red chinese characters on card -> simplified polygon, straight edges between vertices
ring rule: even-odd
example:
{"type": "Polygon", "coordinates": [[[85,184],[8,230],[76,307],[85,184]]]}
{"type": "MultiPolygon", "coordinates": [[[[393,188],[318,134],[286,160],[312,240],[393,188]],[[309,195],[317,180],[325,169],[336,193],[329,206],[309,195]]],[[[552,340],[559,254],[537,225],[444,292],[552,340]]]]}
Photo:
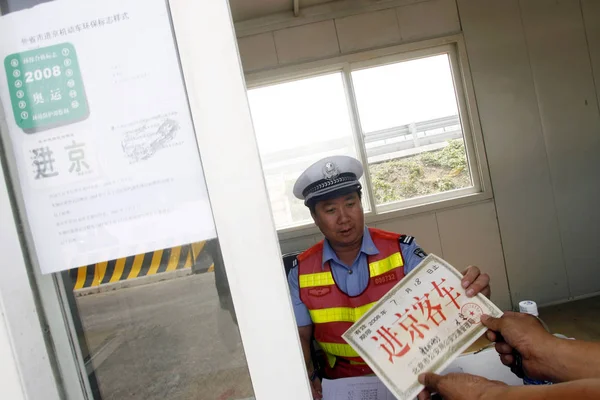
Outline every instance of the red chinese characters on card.
{"type": "Polygon", "coordinates": [[[436,327],[447,321],[446,315],[448,307],[455,307],[458,311],[460,308],[457,300],[462,294],[455,292],[454,287],[447,285],[446,279],[443,277],[439,283],[434,281],[431,282],[432,290],[420,298],[414,297],[415,301],[410,309],[405,309],[403,313],[397,312],[394,314],[397,318],[394,324],[401,327],[403,331],[410,335],[410,339],[403,343],[398,336],[397,331],[392,331],[390,327],[381,326],[376,331],[376,335],[371,336],[371,339],[380,343],[380,348],[388,354],[390,363],[394,363],[394,358],[404,356],[415,343],[415,338],[417,341],[426,339],[425,331],[430,331],[430,324],[436,327]]]}

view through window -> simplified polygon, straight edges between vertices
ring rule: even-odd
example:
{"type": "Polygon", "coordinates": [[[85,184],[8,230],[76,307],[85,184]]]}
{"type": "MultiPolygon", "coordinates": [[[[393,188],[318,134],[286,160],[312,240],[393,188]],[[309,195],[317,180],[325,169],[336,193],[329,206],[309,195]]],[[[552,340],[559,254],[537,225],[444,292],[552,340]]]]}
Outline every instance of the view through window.
{"type": "Polygon", "coordinates": [[[452,74],[448,55],[444,54],[430,57],[353,71],[352,76],[358,107],[363,137],[366,147],[375,200],[378,205],[472,186],[452,74]]]}

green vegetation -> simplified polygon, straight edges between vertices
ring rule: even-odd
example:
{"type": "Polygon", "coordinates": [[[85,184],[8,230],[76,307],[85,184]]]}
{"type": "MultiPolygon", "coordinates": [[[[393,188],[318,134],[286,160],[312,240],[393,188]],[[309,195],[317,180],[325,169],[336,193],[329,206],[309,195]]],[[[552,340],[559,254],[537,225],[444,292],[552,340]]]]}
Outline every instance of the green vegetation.
{"type": "Polygon", "coordinates": [[[447,146],[440,150],[426,152],[405,158],[388,161],[370,165],[370,170],[374,193],[377,205],[414,197],[427,195],[470,186],[471,183],[464,146],[462,139],[457,139],[449,142],[447,146]]]}

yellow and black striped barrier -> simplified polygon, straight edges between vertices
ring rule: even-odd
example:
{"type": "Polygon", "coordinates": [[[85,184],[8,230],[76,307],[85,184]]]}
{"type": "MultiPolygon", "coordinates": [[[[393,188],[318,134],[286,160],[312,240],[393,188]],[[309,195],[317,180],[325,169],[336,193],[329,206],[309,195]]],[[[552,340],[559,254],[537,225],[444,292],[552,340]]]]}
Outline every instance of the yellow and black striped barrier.
{"type": "MultiPolygon", "coordinates": [[[[80,267],[70,271],[71,278],[74,283],[74,290],[95,287],[106,284],[169,272],[181,269],[191,268],[199,262],[201,258],[211,260],[211,257],[201,257],[201,253],[205,249],[206,241],[190,244],[127,257],[80,267]]],[[[214,265],[211,261],[206,263],[206,272],[214,271],[214,265]]]]}

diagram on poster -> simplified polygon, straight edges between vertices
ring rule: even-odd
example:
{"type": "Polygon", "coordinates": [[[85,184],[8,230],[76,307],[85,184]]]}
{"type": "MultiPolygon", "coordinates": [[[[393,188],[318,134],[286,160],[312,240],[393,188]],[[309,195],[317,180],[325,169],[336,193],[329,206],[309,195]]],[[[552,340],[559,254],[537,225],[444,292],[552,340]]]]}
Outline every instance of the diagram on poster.
{"type": "Polygon", "coordinates": [[[58,0],[0,18],[0,58],[4,70],[0,77],[0,119],[3,141],[15,160],[19,194],[22,199],[38,262],[44,274],[216,237],[213,220],[166,3],[162,0],[110,0],[99,2],[58,0]]]}

